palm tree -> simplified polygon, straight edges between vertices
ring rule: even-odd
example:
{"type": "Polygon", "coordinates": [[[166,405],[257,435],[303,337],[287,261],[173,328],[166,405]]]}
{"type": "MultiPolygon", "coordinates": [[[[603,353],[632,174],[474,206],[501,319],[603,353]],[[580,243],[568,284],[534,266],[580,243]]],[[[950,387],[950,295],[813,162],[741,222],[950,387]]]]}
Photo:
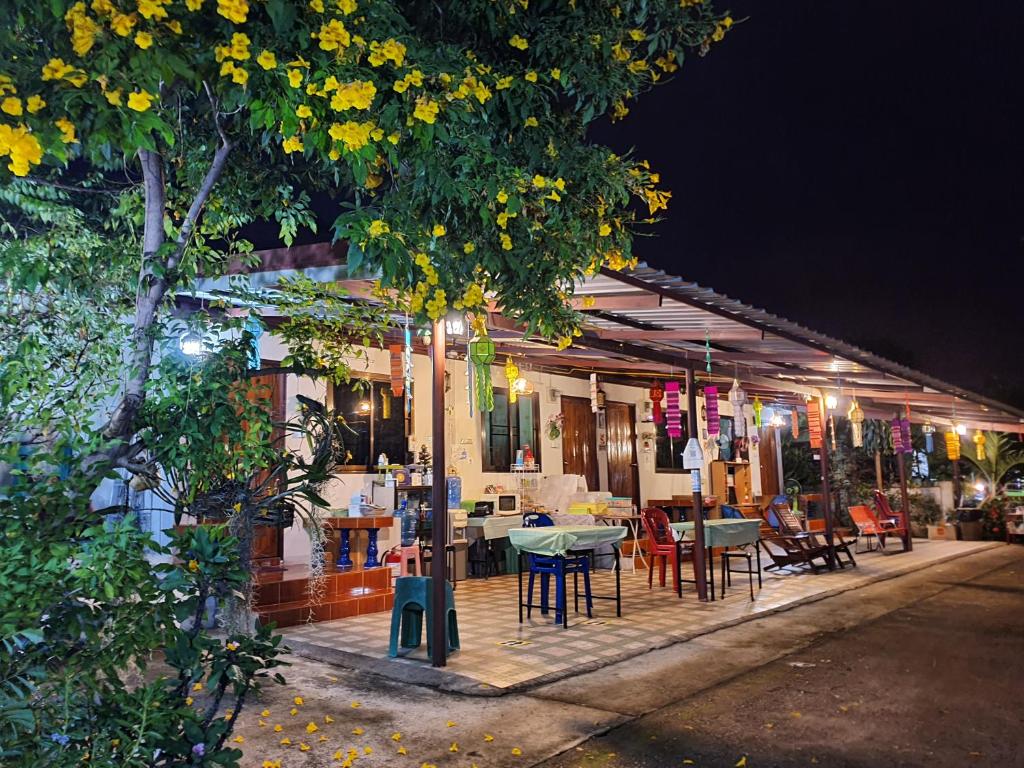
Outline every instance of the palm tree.
{"type": "Polygon", "coordinates": [[[965,452],[961,457],[969,462],[986,480],[988,490],[987,499],[997,495],[1002,489],[1001,483],[1012,468],[1024,465],[1024,451],[1014,447],[1014,442],[1001,433],[989,431],[984,433],[985,437],[984,449],[985,457],[981,460],[965,452]]]}

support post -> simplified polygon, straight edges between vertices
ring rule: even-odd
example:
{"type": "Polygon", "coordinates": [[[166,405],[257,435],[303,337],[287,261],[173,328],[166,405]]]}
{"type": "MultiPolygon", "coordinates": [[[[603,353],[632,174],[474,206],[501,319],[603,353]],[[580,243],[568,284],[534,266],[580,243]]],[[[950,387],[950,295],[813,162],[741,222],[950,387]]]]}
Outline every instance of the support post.
{"type": "Polygon", "coordinates": [[[836,560],[834,541],[831,492],[829,478],[830,471],[828,447],[829,437],[827,433],[829,426],[825,405],[825,400],[823,396],[818,396],[816,406],[819,410],[820,419],[823,427],[820,451],[821,461],[822,499],[825,528],[825,536],[828,548],[828,561],[830,569],[834,569],[836,560]]]}
{"type": "Polygon", "coordinates": [[[897,460],[899,475],[901,501],[901,505],[903,516],[903,522],[906,529],[906,551],[912,551],[913,546],[910,528],[910,515],[909,498],[905,462],[905,455],[902,453],[897,453],[897,460]]]}
{"type": "Polygon", "coordinates": [[[959,460],[952,460],[953,503],[954,510],[958,509],[962,502],[962,492],[960,472],[960,464],[959,460]]]}
{"type": "Polygon", "coordinates": [[[784,468],[781,441],[781,427],[774,427],[775,449],[775,456],[777,467],[777,486],[776,495],[781,495],[785,493],[784,468]]]}
{"type": "Polygon", "coordinates": [[[445,404],[446,332],[443,318],[433,323],[431,347],[432,377],[432,465],[433,479],[431,493],[432,519],[431,548],[432,610],[431,659],[433,667],[444,667],[447,660],[447,627],[446,604],[447,582],[447,541],[448,525],[445,465],[446,448],[445,443],[445,404]]]}
{"type": "MultiPolygon", "coordinates": [[[[695,474],[697,482],[693,484],[692,500],[694,512],[694,561],[696,586],[699,599],[706,602],[708,598],[707,590],[705,537],[703,515],[703,501],[700,483],[700,470],[694,470],[691,477],[695,474]]],[[[686,370],[687,421],[688,425],[688,437],[698,439],[698,432],[696,398],[696,388],[694,370],[693,365],[687,365],[686,370]]]]}
{"type": "Polygon", "coordinates": [[[884,479],[882,465],[881,451],[877,449],[874,454],[874,459],[876,479],[876,486],[878,490],[884,493],[885,492],[884,479]]]}

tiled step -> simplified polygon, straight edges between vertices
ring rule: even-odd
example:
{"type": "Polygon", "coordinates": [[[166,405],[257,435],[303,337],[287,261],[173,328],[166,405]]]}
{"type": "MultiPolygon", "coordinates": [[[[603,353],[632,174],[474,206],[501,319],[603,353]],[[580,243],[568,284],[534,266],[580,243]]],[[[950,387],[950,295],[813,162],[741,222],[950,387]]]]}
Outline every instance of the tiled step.
{"type": "Polygon", "coordinates": [[[391,584],[391,570],[387,568],[357,568],[347,571],[330,571],[325,576],[321,600],[312,606],[308,590],[309,578],[308,568],[303,566],[287,566],[286,571],[275,573],[263,573],[259,575],[256,596],[256,608],[263,622],[275,621],[278,627],[290,626],[308,621],[324,621],[390,610],[394,596],[391,584]]]}

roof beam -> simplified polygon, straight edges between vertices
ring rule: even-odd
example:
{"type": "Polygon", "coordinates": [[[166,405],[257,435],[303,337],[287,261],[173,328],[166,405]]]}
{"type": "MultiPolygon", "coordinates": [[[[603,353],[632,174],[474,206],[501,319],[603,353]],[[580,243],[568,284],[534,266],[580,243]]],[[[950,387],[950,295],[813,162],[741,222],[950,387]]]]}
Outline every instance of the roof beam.
{"type": "MultiPolygon", "coordinates": [[[[705,331],[670,329],[659,330],[621,329],[610,329],[601,327],[597,329],[597,333],[600,337],[608,339],[666,341],[695,341],[704,342],[706,337],[705,331]]],[[[753,341],[763,339],[763,334],[757,331],[747,331],[712,332],[710,336],[711,342],[740,341],[753,341]]]]}

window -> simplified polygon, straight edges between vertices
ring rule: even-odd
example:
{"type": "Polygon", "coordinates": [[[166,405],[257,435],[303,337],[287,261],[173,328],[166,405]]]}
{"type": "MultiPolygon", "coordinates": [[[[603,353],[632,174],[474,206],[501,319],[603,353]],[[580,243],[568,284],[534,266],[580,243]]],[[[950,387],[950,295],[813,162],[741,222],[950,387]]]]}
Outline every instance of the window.
{"type": "Polygon", "coordinates": [[[367,471],[376,465],[379,453],[386,453],[389,463],[404,464],[408,458],[407,439],[407,420],[405,410],[405,396],[393,397],[389,381],[365,379],[351,384],[336,385],[333,389],[333,410],[344,418],[349,430],[344,430],[345,446],[351,454],[351,458],[341,471],[367,471]]]}
{"type": "Polygon", "coordinates": [[[667,432],[667,425],[664,417],[661,424],[655,424],[655,449],[656,457],[655,468],[656,472],[670,473],[675,472],[684,473],[682,454],[688,439],[688,425],[685,411],[681,413],[682,419],[681,427],[682,431],[682,436],[678,438],[670,438],[667,432]]]}
{"type": "Polygon", "coordinates": [[[540,447],[539,399],[537,394],[519,395],[515,403],[509,403],[508,389],[494,387],[494,409],[490,413],[482,412],[482,470],[490,472],[509,472],[515,461],[517,452],[529,445],[533,453],[535,462],[539,470],[541,464],[540,447]]]}

